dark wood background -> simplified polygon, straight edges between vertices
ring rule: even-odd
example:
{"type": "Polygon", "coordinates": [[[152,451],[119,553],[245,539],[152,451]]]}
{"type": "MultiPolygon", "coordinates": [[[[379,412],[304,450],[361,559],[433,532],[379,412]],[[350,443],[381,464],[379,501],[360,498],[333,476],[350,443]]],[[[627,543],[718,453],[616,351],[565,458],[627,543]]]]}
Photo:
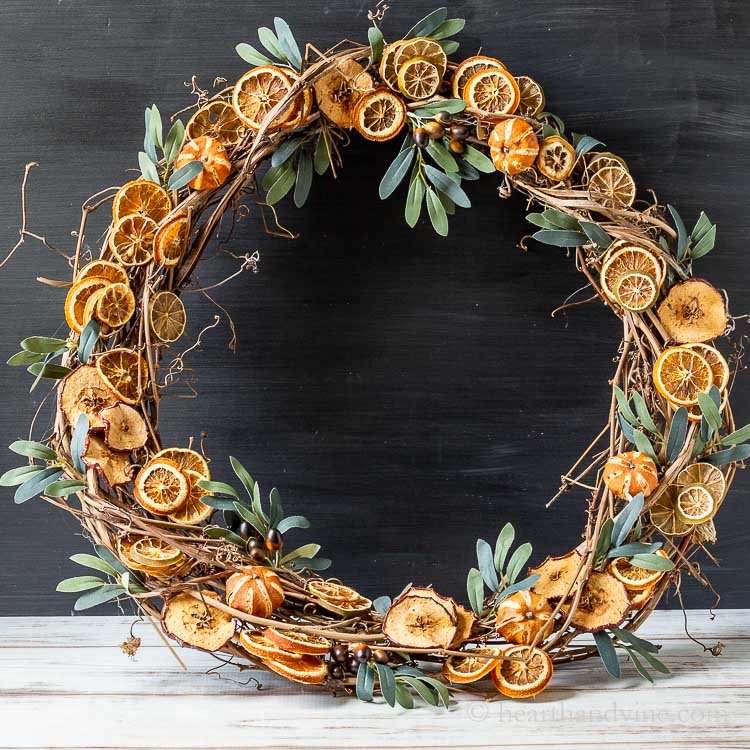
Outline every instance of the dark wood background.
{"type": "MultiPolygon", "coordinates": [[[[474,208],[455,216],[448,239],[437,238],[423,221],[413,232],[403,224],[403,193],[381,204],[376,186],[397,145],[371,145],[354,136],[340,180],[317,179],[307,209],[280,208],[283,223],[302,236],[294,242],[266,236],[254,210],[228,247],[233,253],[261,252],[260,272],[244,275],[213,293],[237,323],[238,353],[228,352],[230,332],[225,323],[205,336],[203,349],[186,360],[200,400],[167,400],[162,426],[167,443],[181,444],[204,431],[216,478],[231,482],[227,454],[240,456],[266,490],[278,485],[288,509],[308,515],[314,527],[287,540],[318,540],[336,563],[333,572],[373,595],[396,593],[410,580],[463,596],[477,535],[493,540],[502,523],[512,518],[520,538],[535,543],[534,560],[575,546],[583,525],[583,497],[572,494],[545,510],[562,474],[604,422],[619,325],[598,303],[552,318],[549,313],[583,283],[562,251],[532,244],[526,253],[515,245],[527,228],[521,199],[498,200],[495,177],[469,185],[474,208]]],[[[627,160],[643,194],[648,188],[678,207],[688,223],[704,208],[720,228],[717,249],[697,270],[728,291],[734,315],[749,311],[747,174],[750,166],[749,10],[745,2],[695,0],[471,2],[454,2],[452,13],[468,19],[459,54],[470,55],[480,48],[544,83],[549,105],[576,131],[594,134],[627,160]]],[[[142,140],[143,107],[154,101],[168,114],[192,101],[183,83],[194,73],[205,87],[218,75],[234,81],[247,67],[232,51],[238,41],[256,42],[254,30],[282,14],[300,38],[323,47],[344,37],[366,39],[368,2],[135,1],[3,0],[0,10],[0,95],[4,136],[0,151],[2,248],[14,244],[19,218],[19,187],[25,161],[39,161],[28,191],[30,228],[69,252],[85,196],[129,178],[142,140]]],[[[9,490],[0,497],[0,614],[67,614],[74,598],[53,592],[58,580],[79,571],[66,557],[89,548],[72,519],[37,501],[15,508],[9,490]]],[[[0,274],[0,354],[4,362],[25,335],[61,333],[63,291],[35,284],[34,276],[66,277],[64,261],[31,243],[0,274]]],[[[718,520],[720,569],[705,565],[727,606],[747,606],[748,478],[742,472],[718,520]]],[[[22,370],[0,367],[0,445],[23,435],[42,394],[27,395],[29,377],[22,370]]],[[[394,1],[383,28],[392,40],[438,3],[394,1]]],[[[187,346],[216,311],[201,295],[187,295],[190,323],[187,346]]],[[[231,273],[237,262],[220,255],[202,266],[199,281],[209,284],[231,273]]],[[[733,397],[739,423],[750,419],[747,378],[742,376],[733,397]]],[[[688,581],[685,598],[690,606],[707,606],[713,598],[688,581]]]]}

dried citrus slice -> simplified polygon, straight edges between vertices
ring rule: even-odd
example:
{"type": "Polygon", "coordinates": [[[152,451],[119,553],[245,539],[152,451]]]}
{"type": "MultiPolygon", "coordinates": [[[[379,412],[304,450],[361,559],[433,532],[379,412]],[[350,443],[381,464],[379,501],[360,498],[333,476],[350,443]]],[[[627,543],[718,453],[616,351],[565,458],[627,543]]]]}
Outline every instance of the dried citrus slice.
{"type": "Polygon", "coordinates": [[[649,510],[650,519],[652,524],[661,532],[667,536],[682,536],[688,533],[692,527],[677,518],[675,504],[677,493],[677,489],[672,485],[656,500],[649,510]]]}
{"type": "Polygon", "coordinates": [[[297,654],[304,655],[322,655],[328,653],[331,647],[331,641],[321,636],[308,634],[301,631],[289,630],[278,630],[274,628],[266,628],[264,634],[267,639],[283,650],[297,654]]]}
{"type": "Polygon", "coordinates": [[[395,57],[401,45],[404,44],[404,40],[398,40],[386,46],[383,52],[379,68],[380,77],[393,91],[398,91],[398,71],[395,66],[395,57]]]}
{"type": "Polygon", "coordinates": [[[267,637],[264,632],[252,630],[243,630],[240,634],[239,639],[240,643],[245,650],[252,655],[264,660],[269,659],[287,659],[302,658],[302,655],[297,655],[288,652],[278,646],[267,637]]]}
{"type": "Polygon", "coordinates": [[[107,351],[96,359],[96,369],[107,386],[125,403],[133,405],[139,403],[148,381],[148,366],[143,357],[135,351],[124,348],[118,348],[107,351]]]}
{"type": "Polygon", "coordinates": [[[189,525],[197,525],[211,517],[214,511],[213,507],[205,504],[200,499],[209,493],[197,485],[203,479],[203,475],[195,471],[188,469],[182,469],[182,473],[189,479],[189,490],[187,499],[185,503],[179,510],[174,513],[169,515],[169,519],[174,522],[189,525]]]}
{"type": "Polygon", "coordinates": [[[437,66],[424,57],[417,57],[408,59],[400,68],[398,74],[398,83],[400,92],[412,100],[422,100],[433,96],[439,88],[441,80],[437,66]]]}
{"type": "Polygon", "coordinates": [[[599,152],[591,151],[586,156],[586,163],[587,169],[590,174],[594,174],[601,168],[612,166],[617,166],[629,171],[627,164],[623,158],[610,152],[599,152]]]}
{"type": "Polygon", "coordinates": [[[129,554],[132,559],[141,565],[155,568],[164,567],[168,567],[178,562],[184,557],[184,553],[173,545],[157,537],[150,536],[141,537],[135,541],[129,551],[129,554]]]}
{"type": "Polygon", "coordinates": [[[154,261],[166,267],[172,267],[177,265],[183,257],[188,241],[190,229],[190,221],[187,213],[180,213],[164,221],[156,230],[153,241],[153,247],[154,261]]]}
{"type": "Polygon", "coordinates": [[[165,218],[172,209],[171,199],[167,191],[160,185],[152,181],[139,179],[127,183],[119,189],[113,201],[113,220],[116,224],[120,219],[129,216],[140,216],[149,218],[158,223],[165,218]]]}
{"type": "Polygon", "coordinates": [[[713,346],[703,343],[691,343],[682,345],[686,348],[694,350],[698,353],[708,362],[712,372],[713,380],[713,385],[717,386],[720,391],[724,391],[729,383],[730,373],[730,369],[727,361],[721,353],[713,346]]]}
{"type": "Polygon", "coordinates": [[[157,226],[156,221],[144,216],[134,215],[121,218],[112,228],[109,238],[109,247],[119,262],[126,266],[138,266],[148,264],[153,259],[153,241],[157,226]]]}
{"type": "Polygon", "coordinates": [[[629,591],[630,607],[632,609],[639,609],[645,605],[650,599],[653,592],[653,587],[648,587],[638,591],[629,591]]]}
{"type": "Polygon", "coordinates": [[[200,162],[204,167],[187,185],[194,190],[210,190],[217,189],[227,181],[232,169],[232,163],[228,153],[220,141],[209,136],[201,136],[193,140],[188,140],[183,146],[175,160],[174,167],[176,171],[194,161],[200,162]]]}
{"type": "Polygon", "coordinates": [[[464,100],[471,111],[481,117],[490,118],[494,116],[514,113],[517,108],[520,97],[519,88],[514,78],[507,70],[500,68],[492,68],[487,70],[477,72],[468,80],[464,88],[464,100]]]}
{"type": "Polygon", "coordinates": [[[151,329],[162,342],[170,343],[178,340],[184,331],[186,322],[186,315],[184,305],[178,296],[170,291],[164,290],[156,293],[150,302],[150,308],[149,312],[151,329]]]}
{"type": "MultiPolygon", "coordinates": [[[[313,112],[315,101],[314,89],[308,85],[295,97],[295,107],[294,114],[288,120],[281,124],[280,129],[286,131],[296,129],[306,122],[313,112]]],[[[298,73],[290,68],[283,69],[294,85],[300,78],[298,73]]],[[[367,74],[364,76],[371,81],[371,77],[367,74]]],[[[372,84],[368,88],[372,89],[372,84]]]]}
{"type": "Polygon", "coordinates": [[[651,307],[656,301],[658,294],[658,287],[655,280],[651,275],[638,272],[629,272],[622,275],[617,279],[613,290],[618,304],[625,309],[634,312],[641,312],[651,307]]]}
{"type": "Polygon", "coordinates": [[[720,504],[724,498],[727,488],[726,479],[721,469],[711,464],[704,462],[697,462],[683,469],[678,475],[675,481],[674,486],[679,490],[699,484],[707,489],[711,494],[717,504],[720,504]]]}
{"type": "Polygon", "coordinates": [[[711,368],[707,361],[697,351],[681,347],[673,347],[667,349],[659,356],[654,365],[652,374],[656,388],[664,397],[677,404],[686,406],[698,404],[698,392],[708,392],[714,382],[711,368]]]}
{"type": "Polygon", "coordinates": [[[536,647],[532,648],[522,645],[518,645],[506,649],[503,653],[504,658],[492,671],[493,682],[500,693],[510,698],[527,698],[537,695],[546,688],[553,676],[553,662],[547,653],[536,647]]]}
{"type": "Polygon", "coordinates": [[[345,585],[329,581],[313,580],[308,583],[307,588],[308,592],[319,598],[324,599],[329,602],[341,604],[354,601],[362,597],[356,590],[345,585]]]}
{"type": "Polygon", "coordinates": [[[543,90],[538,82],[527,76],[519,76],[515,78],[519,88],[519,101],[516,113],[524,117],[533,118],[537,116],[544,108],[546,101],[543,90]]]}
{"type": "Polygon", "coordinates": [[[714,498],[707,488],[702,485],[698,484],[687,487],[679,492],[675,504],[675,510],[678,519],[690,525],[696,525],[711,520],[718,510],[718,505],[714,498]]]}
{"type": "MultiPolygon", "coordinates": [[[[609,573],[623,584],[628,591],[639,591],[651,587],[662,578],[665,571],[656,571],[632,565],[628,557],[618,557],[611,561],[608,567],[609,573]]],[[[661,549],[656,551],[656,554],[667,559],[668,555],[661,549]]]]}
{"type": "Polygon", "coordinates": [[[458,64],[451,78],[451,93],[454,98],[462,99],[464,94],[464,88],[469,79],[475,74],[481,71],[496,68],[505,69],[505,65],[500,61],[492,57],[481,55],[477,55],[468,58],[458,64]]]}
{"type": "Polygon", "coordinates": [[[444,662],[442,670],[443,677],[453,684],[468,684],[479,680],[488,675],[500,662],[502,651],[498,648],[476,648],[467,651],[465,656],[451,656],[444,662]]]}
{"type": "Polygon", "coordinates": [[[567,179],[571,173],[575,164],[576,156],[575,148],[563,137],[555,135],[543,139],[540,144],[536,162],[538,170],[544,177],[557,182],[567,179]]]}
{"type": "MultiPolygon", "coordinates": [[[[244,123],[254,131],[258,131],[269,113],[289,94],[293,82],[285,71],[275,65],[263,65],[252,69],[238,80],[233,92],[232,106],[235,112],[244,123]]],[[[268,132],[276,129],[295,116],[298,106],[298,102],[292,101],[267,126],[268,132]]]]}
{"type": "Polygon", "coordinates": [[[134,496],[137,502],[146,510],[156,515],[165,516],[175,513],[185,504],[189,491],[189,482],[187,478],[174,463],[166,460],[150,460],[139,472],[134,483],[134,496]]]}
{"type": "Polygon", "coordinates": [[[631,206],[635,200],[636,194],[635,182],[629,172],[618,165],[600,167],[591,177],[588,186],[589,197],[591,201],[606,209],[620,209],[631,206]]]}
{"type": "Polygon", "coordinates": [[[393,138],[400,132],[406,120],[406,108],[401,98],[385,88],[381,88],[364,95],[357,104],[354,114],[354,126],[359,133],[369,140],[381,142],[393,138]]]}
{"type": "Polygon", "coordinates": [[[121,283],[128,284],[129,280],[127,272],[121,265],[110,261],[102,260],[93,260],[80,269],[76,277],[76,282],[92,277],[104,278],[112,283],[121,283]]]}
{"type": "Polygon", "coordinates": [[[402,67],[408,60],[419,57],[427,60],[437,68],[438,74],[441,81],[445,73],[447,65],[447,57],[445,52],[439,42],[427,37],[415,37],[400,44],[395,52],[393,64],[398,76],[402,67]]]}
{"type": "Polygon", "coordinates": [[[85,315],[87,302],[97,292],[107,287],[111,282],[104,277],[90,276],[75,282],[68,292],[65,301],[65,318],[70,329],[77,333],[81,332],[88,321],[85,315]]]}
{"type": "Polygon", "coordinates": [[[201,475],[202,479],[206,480],[210,480],[210,473],[207,461],[200,453],[188,448],[167,448],[158,452],[152,459],[165,459],[174,463],[183,471],[193,471],[201,475]]]}
{"type": "Polygon", "coordinates": [[[313,656],[298,656],[296,659],[294,653],[281,659],[266,659],[263,663],[271,670],[289,680],[305,684],[320,684],[326,680],[328,673],[327,664],[320,658],[313,656]]]}
{"type": "Polygon", "coordinates": [[[185,131],[187,138],[193,140],[202,136],[207,136],[219,140],[226,148],[234,145],[244,136],[246,129],[242,121],[228,102],[221,100],[215,100],[207,104],[197,111],[187,123],[185,131]]]}
{"type": "Polygon", "coordinates": [[[97,297],[94,316],[99,322],[114,329],[124,325],[132,316],[136,308],[136,302],[135,297],[128,284],[116,283],[109,285],[101,290],[97,297]]]}
{"type": "Polygon", "coordinates": [[[614,243],[605,255],[600,274],[600,280],[602,289],[611,300],[617,302],[617,296],[615,290],[616,283],[620,277],[627,273],[641,273],[652,277],[658,286],[661,285],[664,275],[664,267],[661,260],[654,253],[647,249],[639,246],[626,243],[614,243]]]}

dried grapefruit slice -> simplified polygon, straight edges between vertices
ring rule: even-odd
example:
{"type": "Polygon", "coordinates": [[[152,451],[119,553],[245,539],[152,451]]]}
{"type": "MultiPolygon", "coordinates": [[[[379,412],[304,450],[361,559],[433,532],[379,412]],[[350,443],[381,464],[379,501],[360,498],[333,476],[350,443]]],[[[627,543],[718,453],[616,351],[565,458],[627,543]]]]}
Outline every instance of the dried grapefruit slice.
{"type": "Polygon", "coordinates": [[[308,634],[301,631],[289,630],[278,630],[274,628],[266,628],[264,634],[268,640],[284,651],[302,655],[322,655],[328,653],[331,647],[331,641],[321,636],[308,634]]]}
{"type": "Polygon", "coordinates": [[[708,392],[713,382],[713,376],[711,368],[707,361],[697,351],[681,347],[673,347],[664,350],[655,362],[652,373],[655,386],[660,393],[670,401],[679,405],[688,406],[698,404],[698,392],[708,392]]]}
{"type": "Polygon", "coordinates": [[[172,209],[171,199],[167,191],[160,185],[152,181],[139,179],[127,183],[119,189],[113,201],[113,220],[116,224],[120,219],[130,216],[139,216],[148,218],[158,223],[163,220],[172,209]]]}
{"type": "Polygon", "coordinates": [[[554,670],[552,661],[547,653],[536,647],[532,648],[522,645],[517,645],[506,649],[503,653],[504,658],[492,671],[493,682],[500,693],[510,698],[525,698],[532,697],[542,692],[547,686],[552,678],[554,670]]]}
{"type": "Polygon", "coordinates": [[[403,95],[413,100],[422,100],[433,96],[437,91],[441,82],[438,66],[425,57],[415,57],[407,60],[400,68],[398,72],[398,83],[399,89],[403,95]]]}
{"type": "Polygon", "coordinates": [[[157,229],[154,235],[153,244],[154,261],[166,267],[172,267],[177,265],[182,258],[186,249],[190,231],[190,221],[187,213],[180,213],[164,221],[157,229]]]}
{"type": "Polygon", "coordinates": [[[537,116],[544,108],[546,101],[543,90],[539,83],[533,79],[527,76],[519,76],[515,78],[519,88],[520,95],[518,107],[516,113],[524,117],[533,118],[537,116]]]}
{"type": "MultiPolygon", "coordinates": [[[[232,105],[235,112],[244,123],[253,130],[258,131],[267,116],[289,93],[292,87],[292,80],[285,71],[273,64],[255,67],[239,79],[233,91],[232,105]]],[[[299,103],[292,100],[268,125],[267,130],[272,132],[295,116],[299,103]]]]}
{"type": "Polygon", "coordinates": [[[65,315],[66,321],[71,330],[80,334],[87,322],[85,315],[86,305],[90,298],[97,292],[109,286],[111,282],[104,277],[90,276],[75,282],[68,292],[65,301],[65,315]]]}
{"type": "Polygon", "coordinates": [[[359,133],[369,140],[380,142],[393,138],[400,132],[406,120],[406,108],[401,98],[385,88],[366,93],[359,101],[354,111],[354,126],[359,133]]]}
{"type": "Polygon", "coordinates": [[[479,116],[490,119],[495,116],[510,114],[516,111],[520,97],[519,87],[512,75],[507,70],[500,68],[491,68],[476,73],[468,80],[464,88],[464,94],[463,98],[470,110],[479,116]]]}
{"type": "Polygon", "coordinates": [[[620,209],[632,206],[636,196],[636,188],[634,180],[628,171],[617,165],[600,167],[590,178],[588,186],[588,191],[591,201],[606,209],[620,209]]]}
{"type": "Polygon", "coordinates": [[[463,99],[465,85],[472,76],[478,72],[494,68],[505,69],[505,65],[501,61],[489,56],[477,55],[468,58],[458,64],[451,78],[451,93],[454,98],[463,99]]]}
{"type": "Polygon", "coordinates": [[[214,511],[213,507],[205,504],[200,500],[208,493],[197,484],[204,479],[201,473],[188,469],[182,469],[182,473],[186,476],[189,481],[189,488],[187,500],[183,506],[177,511],[169,515],[169,519],[174,522],[189,525],[197,525],[210,518],[214,511]]]}
{"type": "Polygon", "coordinates": [[[141,469],[136,478],[134,486],[134,496],[137,502],[146,510],[155,515],[166,516],[174,513],[180,509],[186,502],[189,490],[189,483],[187,478],[174,463],[163,459],[159,460],[152,459],[141,469]]]}
{"type": "Polygon", "coordinates": [[[114,226],[109,236],[109,248],[120,263],[125,266],[138,266],[148,264],[153,258],[153,242],[155,233],[157,229],[157,223],[148,217],[137,215],[120,218],[114,226]]]}
{"type": "Polygon", "coordinates": [[[150,326],[155,335],[162,341],[166,343],[171,343],[178,340],[184,331],[186,323],[186,314],[184,306],[180,298],[171,291],[163,290],[156,293],[150,302],[149,317],[150,326]]]}
{"type": "Polygon", "coordinates": [[[193,140],[203,136],[208,136],[218,140],[226,147],[230,147],[236,144],[244,135],[247,130],[242,121],[228,102],[221,100],[215,100],[205,105],[194,114],[188,122],[185,130],[187,138],[193,140]]]}
{"type": "Polygon", "coordinates": [[[467,651],[465,656],[451,656],[444,662],[442,670],[443,677],[453,684],[466,684],[476,682],[489,674],[500,662],[502,655],[502,650],[498,648],[475,648],[467,651]]]}
{"type": "MultiPolygon", "coordinates": [[[[661,579],[665,571],[655,571],[636,566],[631,564],[629,558],[623,557],[618,557],[611,561],[608,567],[609,573],[623,584],[629,592],[638,591],[645,589],[649,589],[661,579]]],[[[668,559],[668,555],[661,549],[654,553],[668,559]]]]}
{"type": "Polygon", "coordinates": [[[187,448],[166,448],[154,455],[152,459],[165,459],[174,463],[183,471],[193,471],[201,475],[202,479],[209,480],[211,476],[207,461],[202,455],[191,449],[187,448]]]}
{"type": "Polygon", "coordinates": [[[105,384],[124,402],[131,405],[135,405],[140,401],[148,381],[148,366],[143,357],[135,351],[124,348],[118,348],[107,351],[96,359],[96,368],[105,384]]]}
{"type": "Polygon", "coordinates": [[[121,283],[128,284],[129,280],[127,272],[122,266],[114,262],[103,260],[92,260],[80,269],[76,277],[76,282],[92,277],[97,277],[106,279],[112,283],[121,283]]]}

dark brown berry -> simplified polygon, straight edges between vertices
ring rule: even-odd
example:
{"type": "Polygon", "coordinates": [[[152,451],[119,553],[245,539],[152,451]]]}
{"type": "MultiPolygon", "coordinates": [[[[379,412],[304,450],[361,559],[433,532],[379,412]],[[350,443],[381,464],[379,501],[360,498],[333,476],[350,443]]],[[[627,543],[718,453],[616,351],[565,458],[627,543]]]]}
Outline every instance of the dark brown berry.
{"type": "Polygon", "coordinates": [[[462,154],[465,150],[465,146],[463,142],[455,140],[451,140],[449,143],[449,149],[452,153],[457,154],[462,154]]]}
{"type": "Polygon", "coordinates": [[[332,678],[335,679],[340,680],[344,678],[345,674],[344,669],[338,664],[331,667],[329,671],[332,678]]]}
{"type": "Polygon", "coordinates": [[[265,546],[270,551],[279,551],[283,546],[283,535],[276,529],[270,529],[267,534],[265,540],[265,546]]]}
{"type": "Polygon", "coordinates": [[[337,662],[342,663],[346,662],[349,656],[348,648],[342,644],[337,644],[332,648],[331,653],[333,659],[337,662]]]}
{"type": "Polygon", "coordinates": [[[428,122],[424,125],[424,129],[427,133],[430,139],[435,140],[439,139],[443,137],[445,133],[444,127],[438,121],[433,120],[428,122]]]}
{"type": "Polygon", "coordinates": [[[373,653],[373,657],[376,662],[383,665],[388,664],[389,660],[389,656],[387,652],[381,649],[376,649],[373,653]]]}
{"type": "Polygon", "coordinates": [[[372,656],[372,651],[366,644],[361,644],[356,647],[353,653],[358,662],[362,663],[369,661],[372,656]]]}
{"type": "Polygon", "coordinates": [[[239,525],[238,534],[242,539],[246,541],[249,539],[252,532],[252,527],[248,522],[244,521],[239,525]]]}
{"type": "Polygon", "coordinates": [[[347,664],[346,665],[349,672],[356,674],[358,670],[360,663],[354,655],[355,654],[350,654],[347,660],[347,664]]]}
{"type": "Polygon", "coordinates": [[[257,564],[260,564],[264,562],[266,558],[266,552],[260,547],[254,547],[248,550],[248,555],[251,561],[257,564]]]}
{"type": "Polygon", "coordinates": [[[423,148],[427,145],[429,141],[429,137],[426,130],[421,127],[414,129],[412,136],[413,140],[418,147],[423,148]]]}
{"type": "Polygon", "coordinates": [[[442,124],[446,124],[450,123],[452,119],[452,115],[448,112],[443,110],[436,113],[435,119],[442,124]]]}
{"type": "Polygon", "coordinates": [[[450,128],[450,135],[451,139],[459,141],[465,140],[469,134],[469,128],[465,125],[457,123],[453,123],[450,128]]]}

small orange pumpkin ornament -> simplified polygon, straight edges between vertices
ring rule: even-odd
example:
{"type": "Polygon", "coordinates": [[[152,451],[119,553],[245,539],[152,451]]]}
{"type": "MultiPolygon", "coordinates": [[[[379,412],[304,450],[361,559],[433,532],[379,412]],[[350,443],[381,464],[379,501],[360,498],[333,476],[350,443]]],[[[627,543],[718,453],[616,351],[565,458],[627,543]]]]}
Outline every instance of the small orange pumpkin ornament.
{"type": "Polygon", "coordinates": [[[530,645],[539,633],[543,631],[542,639],[546,636],[552,628],[553,622],[552,617],[553,611],[546,598],[528,590],[523,590],[515,593],[501,601],[496,611],[496,631],[508,641],[515,644],[530,645]]]}
{"type": "Polygon", "coordinates": [[[232,163],[226,150],[220,141],[209,136],[201,136],[195,139],[187,141],[175,160],[175,171],[193,161],[201,162],[204,168],[193,180],[188,183],[190,187],[196,190],[216,189],[225,183],[231,171],[232,163]]]}
{"type": "Polygon", "coordinates": [[[284,599],[284,592],[278,575],[271,570],[262,566],[251,566],[229,577],[226,584],[226,601],[229,606],[254,616],[268,618],[280,606],[284,599]]]}
{"type": "Polygon", "coordinates": [[[653,460],[646,454],[638,451],[630,451],[613,456],[605,463],[603,478],[607,487],[616,496],[623,499],[641,492],[646,498],[655,490],[658,484],[658,477],[657,468],[653,460]]]}
{"type": "Polygon", "coordinates": [[[489,137],[488,142],[493,163],[498,170],[510,175],[518,174],[534,164],[539,151],[539,145],[538,140],[531,126],[520,118],[509,118],[497,124],[492,131],[489,137]]]}

